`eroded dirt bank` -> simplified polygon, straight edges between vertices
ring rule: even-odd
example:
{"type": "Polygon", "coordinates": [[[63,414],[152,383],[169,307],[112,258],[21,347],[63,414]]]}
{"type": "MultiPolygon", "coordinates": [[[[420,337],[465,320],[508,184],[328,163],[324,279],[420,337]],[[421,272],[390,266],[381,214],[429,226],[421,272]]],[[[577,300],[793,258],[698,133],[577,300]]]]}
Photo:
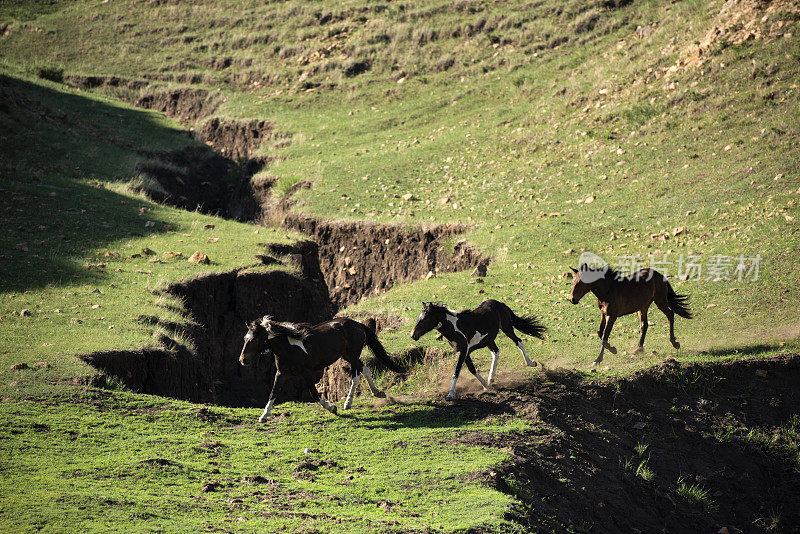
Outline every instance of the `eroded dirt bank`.
{"type": "MultiPolygon", "coordinates": [[[[275,198],[271,190],[275,180],[263,174],[253,177],[271,158],[253,155],[266,140],[281,138],[276,147],[288,144],[287,135],[276,134],[274,124],[264,120],[230,120],[213,116],[223,99],[216,93],[200,88],[160,89],[144,82],[109,77],[69,75],[64,80],[83,89],[101,89],[140,107],[160,111],[192,128],[192,135],[207,145],[144,153],[136,168],[139,175],[130,185],[156,201],[179,207],[246,221],[281,219],[285,227],[303,232],[316,242],[264,246],[267,253],[258,257],[264,263],[298,264],[300,275],[239,271],[206,276],[173,285],[167,291],[185,300],[193,326],[165,324],[156,317],[149,319],[154,327],[177,335],[162,335],[158,341],[161,346],[134,352],[114,351],[85,356],[88,362],[139,391],[201,401],[240,405],[262,405],[275,369],[242,370],[237,361],[246,322],[267,313],[288,321],[320,322],[339,309],[370,295],[380,293],[399,283],[407,283],[436,273],[468,269],[489,261],[464,241],[452,242],[461,229],[451,226],[419,228],[361,223],[340,223],[289,213],[293,191],[312,184],[300,182],[282,199],[275,198]]],[[[350,381],[347,365],[338,363],[321,375],[320,387],[332,401],[345,395],[350,381]]],[[[283,394],[284,399],[303,399],[302,386],[283,394]]]]}
{"type": "Polygon", "coordinates": [[[290,213],[282,220],[285,227],[302,232],[318,243],[320,248],[320,261],[331,296],[332,301],[340,307],[352,304],[364,297],[384,292],[397,284],[407,283],[425,278],[430,273],[451,272],[473,268],[480,264],[487,264],[489,260],[464,240],[456,240],[456,236],[464,230],[454,226],[439,226],[423,228],[355,222],[338,222],[290,213]]]}
{"type": "Polygon", "coordinates": [[[513,458],[506,464],[481,475],[489,483],[521,500],[525,505],[515,511],[513,519],[530,531],[562,531],[562,525],[571,525],[574,532],[720,532],[724,526],[731,532],[796,532],[800,521],[800,458],[797,447],[800,430],[800,354],[766,359],[683,365],[671,360],[628,378],[599,385],[583,385],[581,374],[562,371],[548,372],[544,379],[488,395],[469,396],[455,406],[477,418],[510,415],[525,417],[535,425],[532,431],[497,437],[476,433],[465,436],[466,441],[510,450],[513,458]],[[704,489],[705,497],[696,500],[680,489],[680,483],[704,489]]]}
{"type": "MultiPolygon", "coordinates": [[[[266,273],[241,270],[203,275],[169,286],[165,292],[183,299],[188,317],[192,322],[188,326],[164,324],[157,318],[148,318],[167,334],[161,339],[162,347],[144,349],[140,351],[116,351],[90,354],[83,357],[85,361],[111,375],[136,391],[191,400],[237,406],[264,406],[275,371],[270,360],[263,359],[255,366],[245,368],[239,364],[238,357],[248,322],[267,314],[297,322],[319,322],[331,317],[331,306],[321,273],[313,275],[313,264],[316,260],[316,246],[312,243],[306,243],[290,252],[302,263],[303,277],[281,270],[266,273]],[[181,338],[191,339],[196,349],[189,350],[179,342],[181,338]],[[177,331],[182,335],[170,338],[169,333],[177,331]],[[305,257],[309,259],[311,266],[306,266],[305,257]]],[[[303,382],[286,380],[282,398],[298,400],[308,397],[303,382]]]]}

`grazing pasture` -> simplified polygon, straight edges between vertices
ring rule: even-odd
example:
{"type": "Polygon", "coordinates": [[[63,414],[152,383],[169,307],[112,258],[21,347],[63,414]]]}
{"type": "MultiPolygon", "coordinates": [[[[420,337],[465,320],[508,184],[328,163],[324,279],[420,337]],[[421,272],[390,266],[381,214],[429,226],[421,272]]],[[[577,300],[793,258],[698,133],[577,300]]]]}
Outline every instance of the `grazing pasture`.
{"type": "MultiPolygon", "coordinates": [[[[0,4],[0,527],[8,532],[93,530],[365,532],[474,532],[674,530],[785,532],[797,524],[798,410],[796,354],[800,351],[800,129],[800,9],[788,0],[543,2],[333,2],[13,1],[0,4]],[[362,385],[349,411],[336,417],[317,406],[293,401],[275,404],[269,422],[256,424],[267,396],[251,386],[272,371],[263,361],[248,369],[237,362],[248,323],[278,310],[292,323],[325,321],[334,312],[373,325],[382,346],[411,372],[374,374],[387,400],[373,399],[362,385]],[[519,316],[536,316],[548,330],[543,339],[524,339],[526,352],[542,366],[527,368],[510,339],[497,336],[503,358],[492,392],[464,379],[454,401],[446,400],[454,361],[447,341],[410,336],[422,302],[445,301],[453,309],[472,309],[487,298],[504,302],[519,316]],[[637,355],[641,326],[633,315],[616,320],[612,340],[619,353],[589,370],[597,355],[599,319],[593,298],[570,304],[571,271],[583,253],[594,253],[625,275],[647,267],[665,274],[677,294],[690,295],[693,320],[677,323],[680,347],[672,346],[665,318],[651,313],[646,349],[637,355]]],[[[334,368],[318,384],[331,397],[352,383],[345,368],[334,368]]],[[[490,368],[489,350],[473,355],[477,368],[490,368]]]]}

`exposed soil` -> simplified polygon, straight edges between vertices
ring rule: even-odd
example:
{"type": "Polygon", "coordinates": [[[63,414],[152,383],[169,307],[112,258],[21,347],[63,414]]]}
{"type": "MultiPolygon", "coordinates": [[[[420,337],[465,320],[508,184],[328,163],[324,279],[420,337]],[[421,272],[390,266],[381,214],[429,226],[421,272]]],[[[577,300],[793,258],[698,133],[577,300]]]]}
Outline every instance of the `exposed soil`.
{"type": "Polygon", "coordinates": [[[220,103],[219,98],[215,94],[203,89],[188,88],[149,92],[132,101],[135,106],[162,112],[168,117],[176,119],[187,125],[209,116],[216,110],[220,103]]]}
{"type": "Polygon", "coordinates": [[[237,160],[249,157],[251,153],[258,149],[263,141],[272,138],[275,125],[265,120],[228,120],[215,117],[205,121],[196,133],[196,137],[227,157],[237,160]]]}
{"type": "MultiPolygon", "coordinates": [[[[201,88],[185,88],[165,89],[152,85],[150,81],[128,79],[112,76],[87,76],[70,74],[63,77],[64,81],[76,87],[87,90],[102,89],[109,91],[116,97],[141,108],[159,111],[193,129],[193,136],[209,146],[222,155],[237,162],[250,157],[261,145],[263,141],[275,138],[274,124],[265,120],[243,120],[223,119],[212,116],[224,101],[217,93],[201,88]]],[[[284,146],[289,142],[283,141],[284,146]]]]}
{"type": "Polygon", "coordinates": [[[722,6],[713,26],[701,40],[688,45],[681,55],[681,59],[675,68],[686,67],[700,67],[716,53],[714,49],[740,44],[750,40],[772,40],[786,35],[790,36],[797,31],[795,27],[800,19],[800,5],[791,0],[727,0],[722,6]]]}
{"type": "Polygon", "coordinates": [[[102,87],[120,87],[132,90],[139,90],[148,86],[148,82],[137,80],[131,80],[114,76],[87,76],[72,74],[63,75],[64,82],[82,89],[94,89],[102,87]]]}
{"type": "MultiPolygon", "coordinates": [[[[86,355],[85,360],[139,391],[195,400],[240,405],[263,405],[275,369],[242,370],[237,361],[246,322],[268,313],[285,320],[319,322],[330,317],[335,309],[389,289],[396,283],[405,283],[438,273],[466,269],[489,263],[487,259],[462,240],[451,248],[448,241],[462,230],[449,225],[418,229],[391,225],[335,222],[289,214],[292,193],[311,184],[299,182],[280,200],[271,195],[273,180],[265,176],[252,177],[269,159],[248,157],[266,140],[274,138],[274,124],[264,120],[235,121],[213,117],[201,122],[194,135],[210,147],[194,147],[143,154],[148,158],[137,166],[142,182],[134,185],[154,200],[178,207],[243,220],[283,217],[284,226],[306,233],[319,244],[267,245],[267,253],[258,257],[262,263],[296,263],[302,270],[299,277],[284,273],[249,273],[242,271],[207,276],[171,286],[167,291],[185,299],[197,328],[157,323],[162,329],[179,333],[197,347],[196,354],[166,336],[159,340],[162,346],[138,351],[115,351],[86,355]],[[252,286],[246,295],[238,288],[252,286]]],[[[151,90],[142,94],[147,82],[133,82],[113,77],[67,76],[68,82],[86,89],[109,87],[138,91],[138,97],[127,96],[136,106],[158,110],[191,126],[215,111],[220,102],[216,95],[202,89],[151,90]]],[[[318,387],[334,402],[346,394],[350,381],[348,365],[340,363],[327,369],[318,387]]],[[[304,399],[302,383],[287,386],[282,399],[304,399]]],[[[378,330],[389,326],[390,318],[373,317],[371,325],[378,330]]]]}
{"type": "MultiPolygon", "coordinates": [[[[331,317],[331,306],[321,273],[315,277],[301,277],[282,271],[264,273],[235,270],[227,273],[207,274],[169,286],[165,292],[183,299],[190,316],[197,326],[181,326],[181,334],[192,339],[197,348],[194,352],[167,338],[161,340],[162,347],[132,351],[113,351],[86,355],[81,358],[137,391],[195,401],[237,406],[264,406],[275,371],[270,360],[264,359],[251,367],[242,367],[238,361],[247,322],[267,314],[296,322],[320,322],[331,317]]],[[[286,380],[283,386],[282,400],[308,399],[303,382],[286,380]]],[[[316,261],[314,243],[307,243],[297,250],[301,257],[306,255],[316,261]]],[[[178,326],[158,323],[167,331],[175,331],[178,326]]]]}
{"type": "Polygon", "coordinates": [[[236,161],[248,158],[260,147],[263,141],[274,138],[274,124],[265,120],[237,120],[212,117],[200,122],[213,114],[222,102],[216,93],[196,88],[182,88],[170,90],[154,90],[131,101],[135,106],[162,112],[167,116],[175,119],[190,127],[198,125],[194,132],[194,137],[212,148],[223,156],[236,161]]]}
{"type": "Polygon", "coordinates": [[[549,371],[542,380],[483,395],[466,395],[447,409],[465,412],[473,418],[498,417],[505,413],[530,420],[534,429],[506,436],[471,433],[453,440],[507,449],[513,456],[508,463],[479,476],[490,484],[518,498],[524,504],[509,518],[531,531],[620,533],[624,532],[721,532],[724,526],[731,532],[798,532],[800,528],[800,460],[797,449],[798,414],[800,410],[800,354],[763,359],[680,365],[675,359],[622,380],[586,385],[580,372],[549,371]],[[688,485],[696,485],[707,491],[706,498],[694,503],[678,490],[679,477],[688,485]],[[649,481],[644,478],[641,463],[653,474],[649,481]],[[635,451],[638,444],[646,444],[646,451],[635,451]]]}
{"type": "Polygon", "coordinates": [[[480,264],[488,264],[488,259],[463,240],[457,242],[451,251],[446,244],[464,229],[453,226],[436,226],[428,228],[417,228],[395,225],[382,225],[358,222],[337,222],[290,213],[284,219],[284,226],[305,233],[320,245],[320,261],[333,302],[342,308],[365,297],[383,292],[398,284],[406,283],[425,278],[430,273],[451,272],[473,268],[480,264]]]}
{"type": "Polygon", "coordinates": [[[143,154],[149,158],[138,164],[136,169],[140,174],[158,183],[158,186],[144,184],[141,190],[152,200],[188,210],[196,209],[204,213],[227,215],[233,211],[238,201],[237,197],[242,186],[240,182],[241,172],[237,164],[229,159],[221,156],[205,147],[185,147],[179,150],[150,152],[143,154]]]}

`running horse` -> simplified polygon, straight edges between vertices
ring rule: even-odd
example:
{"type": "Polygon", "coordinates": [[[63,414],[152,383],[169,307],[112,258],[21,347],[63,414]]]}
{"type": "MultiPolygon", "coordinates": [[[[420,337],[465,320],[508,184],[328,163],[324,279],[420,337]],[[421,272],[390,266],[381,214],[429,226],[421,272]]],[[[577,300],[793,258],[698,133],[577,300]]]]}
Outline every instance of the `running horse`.
{"type": "Polygon", "coordinates": [[[506,304],[491,299],[483,302],[473,310],[453,311],[441,303],[423,303],[423,310],[419,317],[411,335],[415,341],[431,330],[438,330],[459,353],[451,387],[446,399],[451,400],[455,397],[455,388],[463,364],[466,363],[468,369],[487,391],[494,380],[499,356],[499,349],[494,341],[500,329],[514,342],[521,352],[526,364],[531,367],[538,365],[527,356],[521,339],[515,334],[514,329],[535,337],[542,338],[546,329],[532,316],[519,317],[506,304]],[[487,381],[478,373],[470,356],[475,350],[488,347],[492,354],[492,360],[487,381]]]}
{"type": "Polygon", "coordinates": [[[640,354],[643,350],[644,341],[648,327],[647,312],[653,301],[666,316],[669,322],[670,341],[677,350],[681,347],[674,334],[674,314],[689,319],[693,318],[688,303],[689,296],[677,294],[664,276],[656,270],[645,268],[625,277],[609,267],[594,269],[583,263],[579,270],[571,267],[573,274],[573,286],[568,300],[577,305],[583,296],[591,292],[597,297],[602,316],[598,333],[602,341],[599,355],[592,365],[596,365],[603,361],[604,350],[608,349],[612,354],[616,354],[616,349],[607,342],[616,318],[638,312],[641,332],[640,340],[634,354],[640,354]]]}
{"type": "Polygon", "coordinates": [[[337,414],[337,407],[320,396],[315,387],[315,374],[340,359],[344,359],[350,365],[352,380],[349,392],[343,406],[345,410],[350,409],[361,375],[364,375],[374,396],[383,398],[387,395],[375,385],[370,369],[359,359],[365,344],[385,367],[398,373],[406,372],[391,359],[371,328],[351,319],[340,317],[315,325],[275,321],[269,316],[265,316],[260,320],[249,323],[239,361],[244,366],[249,365],[261,352],[268,351],[275,357],[276,370],[273,386],[266,406],[259,420],[262,424],[270,416],[282,376],[286,375],[303,377],[313,399],[333,414],[337,414]]]}

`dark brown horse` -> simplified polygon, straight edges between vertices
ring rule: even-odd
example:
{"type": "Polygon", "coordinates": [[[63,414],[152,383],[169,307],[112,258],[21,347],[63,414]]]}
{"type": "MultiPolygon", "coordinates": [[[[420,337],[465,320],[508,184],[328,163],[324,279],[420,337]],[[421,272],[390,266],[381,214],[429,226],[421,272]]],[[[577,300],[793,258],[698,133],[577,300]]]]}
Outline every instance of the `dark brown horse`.
{"type": "Polygon", "coordinates": [[[626,277],[609,268],[593,269],[581,264],[580,270],[573,269],[573,283],[569,301],[576,305],[586,293],[592,292],[597,298],[602,315],[598,335],[602,340],[600,353],[592,366],[602,362],[605,348],[616,355],[616,349],[609,344],[608,340],[615,321],[619,317],[637,312],[640,320],[641,335],[635,354],[642,352],[648,326],[647,313],[650,306],[653,302],[668,318],[670,330],[670,341],[676,349],[681,347],[674,334],[674,314],[690,319],[692,314],[688,306],[688,296],[676,294],[672,287],[663,275],[652,269],[643,269],[626,277]]]}
{"type": "Polygon", "coordinates": [[[439,303],[423,303],[423,311],[419,316],[411,336],[415,341],[431,330],[438,330],[459,353],[451,387],[446,399],[450,400],[454,398],[456,384],[463,364],[466,363],[468,369],[478,380],[486,390],[493,381],[499,356],[499,349],[494,340],[501,330],[517,345],[527,365],[534,368],[537,364],[527,356],[522,341],[515,333],[514,329],[542,339],[546,329],[532,316],[518,316],[504,303],[491,299],[483,302],[473,310],[454,311],[439,303]],[[473,351],[484,347],[489,348],[493,356],[487,382],[477,371],[470,355],[473,351]]]}
{"type": "Polygon", "coordinates": [[[275,358],[276,372],[272,389],[266,406],[258,422],[265,422],[270,414],[282,375],[300,376],[304,378],[312,398],[332,413],[337,414],[337,407],[319,396],[314,383],[314,374],[342,358],[350,364],[352,380],[350,390],[342,408],[349,409],[356,391],[361,374],[365,376],[374,396],[384,398],[386,394],[376,387],[370,369],[361,362],[360,356],[365,344],[381,363],[391,370],[400,373],[405,371],[392,361],[379,341],[374,331],[360,323],[348,318],[340,317],[313,326],[305,323],[276,322],[268,315],[259,321],[251,323],[244,338],[244,344],[239,360],[242,365],[248,365],[264,351],[269,351],[275,358]]]}

